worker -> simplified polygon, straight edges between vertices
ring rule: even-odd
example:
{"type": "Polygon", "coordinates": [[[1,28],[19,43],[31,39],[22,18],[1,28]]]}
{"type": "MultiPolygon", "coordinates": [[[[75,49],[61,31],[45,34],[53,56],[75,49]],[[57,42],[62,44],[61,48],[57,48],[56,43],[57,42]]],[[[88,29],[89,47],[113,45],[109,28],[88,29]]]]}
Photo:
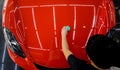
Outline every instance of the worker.
{"type": "Polygon", "coordinates": [[[105,70],[110,68],[111,66],[120,67],[120,56],[119,58],[120,52],[120,48],[116,42],[104,35],[98,34],[91,36],[89,40],[88,41],[86,48],[86,52],[91,63],[89,63],[91,64],[87,63],[87,61],[79,59],[69,50],[69,45],[67,41],[67,39],[68,29],[70,32],[70,28],[67,27],[69,26],[63,26],[62,30],[61,30],[62,46],[62,51],[64,55],[70,66],[71,70],[101,70],[105,69],[105,70]]]}

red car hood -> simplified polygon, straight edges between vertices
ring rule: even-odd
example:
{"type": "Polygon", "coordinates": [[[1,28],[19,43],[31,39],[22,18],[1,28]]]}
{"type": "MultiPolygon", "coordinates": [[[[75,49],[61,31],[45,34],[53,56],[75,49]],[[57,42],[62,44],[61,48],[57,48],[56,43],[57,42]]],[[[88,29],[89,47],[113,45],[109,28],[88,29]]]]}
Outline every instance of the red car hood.
{"type": "Polygon", "coordinates": [[[88,39],[91,35],[95,34],[94,28],[95,28],[96,21],[95,19],[97,18],[96,14],[98,11],[98,6],[101,5],[103,0],[92,0],[94,1],[86,0],[58,0],[60,1],[52,0],[17,0],[17,4],[19,8],[20,15],[22,20],[23,28],[24,32],[23,33],[25,37],[26,46],[28,47],[29,51],[30,54],[33,60],[33,62],[43,66],[54,68],[65,68],[69,67],[69,66],[61,50],[61,28],[66,25],[69,25],[71,28],[70,32],[68,34],[68,41],[70,49],[75,55],[77,57],[83,59],[88,60],[85,51],[85,46],[88,39]]]}

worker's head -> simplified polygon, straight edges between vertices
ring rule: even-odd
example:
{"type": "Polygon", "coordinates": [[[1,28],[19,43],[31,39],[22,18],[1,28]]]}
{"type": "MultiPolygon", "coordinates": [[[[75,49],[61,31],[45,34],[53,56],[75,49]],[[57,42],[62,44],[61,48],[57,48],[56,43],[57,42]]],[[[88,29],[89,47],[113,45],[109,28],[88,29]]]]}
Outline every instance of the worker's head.
{"type": "Polygon", "coordinates": [[[117,43],[110,38],[106,37],[107,36],[96,34],[98,35],[91,36],[89,40],[88,41],[86,48],[86,51],[90,59],[91,60],[95,63],[94,64],[101,68],[106,69],[112,66],[115,66],[120,67],[120,56],[119,58],[120,54],[120,48],[117,43]]]}

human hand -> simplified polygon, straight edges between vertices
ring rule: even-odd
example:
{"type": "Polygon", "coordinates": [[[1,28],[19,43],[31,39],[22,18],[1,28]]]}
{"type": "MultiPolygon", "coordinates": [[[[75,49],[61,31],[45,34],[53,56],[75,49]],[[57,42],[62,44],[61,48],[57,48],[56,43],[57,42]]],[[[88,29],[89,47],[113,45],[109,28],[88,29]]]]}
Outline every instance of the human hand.
{"type": "Polygon", "coordinates": [[[69,30],[70,32],[70,26],[63,26],[62,30],[61,31],[62,37],[66,37],[66,36],[68,32],[69,30]]]}
{"type": "Polygon", "coordinates": [[[66,37],[66,36],[68,32],[65,25],[64,27],[63,25],[61,32],[62,37],[66,37]]]}

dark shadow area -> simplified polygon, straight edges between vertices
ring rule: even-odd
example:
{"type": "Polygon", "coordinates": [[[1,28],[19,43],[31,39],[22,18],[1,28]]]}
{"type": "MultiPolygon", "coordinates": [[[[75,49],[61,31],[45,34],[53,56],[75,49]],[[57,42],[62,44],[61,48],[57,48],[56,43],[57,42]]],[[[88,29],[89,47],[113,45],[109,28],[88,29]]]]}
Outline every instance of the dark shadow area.
{"type": "Polygon", "coordinates": [[[116,24],[120,24],[120,0],[113,0],[115,8],[116,14],[116,24]]]}

